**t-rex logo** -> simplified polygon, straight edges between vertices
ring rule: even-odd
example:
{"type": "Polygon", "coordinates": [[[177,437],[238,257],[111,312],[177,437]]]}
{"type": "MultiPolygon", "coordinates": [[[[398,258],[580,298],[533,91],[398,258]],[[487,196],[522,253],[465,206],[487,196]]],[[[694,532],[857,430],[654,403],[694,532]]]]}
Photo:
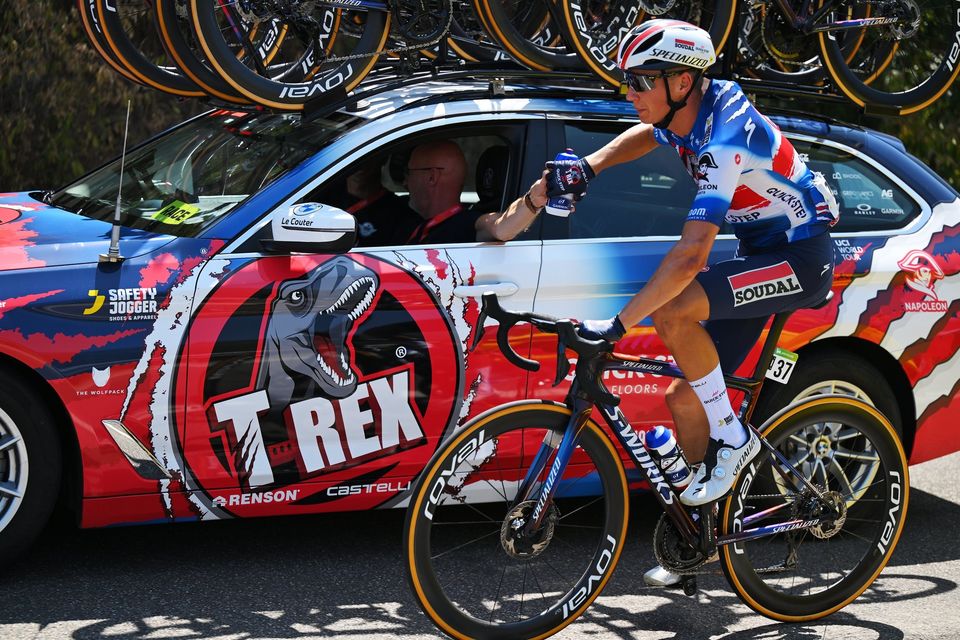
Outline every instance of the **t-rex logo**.
{"type": "Polygon", "coordinates": [[[294,396],[299,376],[313,380],[324,395],[338,399],[350,396],[356,390],[357,378],[351,367],[351,348],[347,341],[351,328],[370,306],[379,286],[379,278],[375,272],[341,255],[321,265],[301,277],[284,281],[278,286],[276,298],[272,304],[266,329],[262,358],[256,386],[266,390],[271,406],[286,407],[294,396]]]}

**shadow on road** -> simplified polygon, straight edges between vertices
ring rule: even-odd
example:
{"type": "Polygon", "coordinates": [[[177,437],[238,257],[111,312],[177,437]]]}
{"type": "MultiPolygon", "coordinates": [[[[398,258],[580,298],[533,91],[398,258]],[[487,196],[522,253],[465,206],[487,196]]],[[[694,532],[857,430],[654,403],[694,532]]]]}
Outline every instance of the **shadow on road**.
{"type": "MultiPolygon", "coordinates": [[[[118,640],[190,637],[242,638],[360,637],[436,637],[436,631],[411,598],[404,571],[401,544],[403,512],[391,511],[243,521],[79,531],[62,525],[51,526],[24,559],[0,572],[0,637],[6,631],[32,635],[36,629],[60,623],[66,636],[81,640],[108,637],[118,640]]],[[[602,596],[568,633],[572,638],[604,633],[623,638],[637,637],[637,632],[660,630],[659,638],[798,639],[833,637],[851,637],[847,630],[858,629],[882,640],[900,640],[905,634],[892,626],[857,619],[847,609],[814,624],[776,625],[757,617],[755,629],[739,631],[750,612],[730,589],[718,569],[699,578],[700,592],[692,599],[677,591],[647,588],[641,574],[654,563],[649,540],[658,512],[650,496],[639,496],[632,503],[630,538],[615,575],[602,596]]],[[[909,575],[895,570],[900,566],[930,564],[960,558],[958,546],[945,543],[944,532],[960,530],[960,506],[915,489],[911,495],[908,523],[890,568],[858,601],[888,603],[912,600],[956,590],[954,581],[923,575],[909,575]]]]}

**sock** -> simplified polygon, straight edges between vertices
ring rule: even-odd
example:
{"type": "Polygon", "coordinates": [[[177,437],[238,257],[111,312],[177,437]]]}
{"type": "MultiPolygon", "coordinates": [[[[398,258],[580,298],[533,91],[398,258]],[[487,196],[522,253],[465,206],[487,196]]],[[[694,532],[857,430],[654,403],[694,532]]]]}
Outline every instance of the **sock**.
{"type": "Polygon", "coordinates": [[[736,448],[742,446],[748,439],[748,434],[733,411],[729,399],[719,363],[716,368],[706,376],[700,379],[688,381],[704,407],[710,427],[710,437],[715,440],[722,440],[727,444],[736,448]]]}

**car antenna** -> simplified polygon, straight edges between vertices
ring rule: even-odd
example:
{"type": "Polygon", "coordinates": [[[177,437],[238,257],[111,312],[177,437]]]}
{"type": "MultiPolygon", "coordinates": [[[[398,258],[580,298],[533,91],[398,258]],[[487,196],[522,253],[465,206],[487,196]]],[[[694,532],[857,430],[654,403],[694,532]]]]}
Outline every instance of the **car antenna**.
{"type": "Polygon", "coordinates": [[[131,100],[128,98],[128,104],[121,158],[121,163],[118,186],[118,191],[114,214],[110,245],[107,254],[100,254],[99,259],[99,263],[118,263],[124,260],[119,251],[120,222],[121,214],[121,193],[128,133],[131,108],[131,100]]]}

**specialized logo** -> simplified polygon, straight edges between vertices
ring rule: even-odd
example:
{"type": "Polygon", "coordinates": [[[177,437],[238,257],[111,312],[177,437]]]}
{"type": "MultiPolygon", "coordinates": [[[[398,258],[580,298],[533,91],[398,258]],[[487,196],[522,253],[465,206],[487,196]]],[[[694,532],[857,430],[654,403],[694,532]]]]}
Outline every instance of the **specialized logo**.
{"type": "Polygon", "coordinates": [[[799,293],[803,290],[794,271],[788,262],[784,261],[776,264],[727,277],[734,297],[734,307],[768,299],[799,293]]]}
{"type": "Polygon", "coordinates": [[[934,312],[942,313],[948,311],[949,302],[940,298],[935,289],[937,281],[944,278],[944,273],[934,257],[921,250],[912,250],[898,263],[898,267],[904,272],[906,280],[905,285],[910,288],[925,295],[922,301],[904,301],[905,311],[934,312]]]}
{"type": "Polygon", "coordinates": [[[302,256],[256,259],[234,270],[207,298],[191,323],[188,361],[180,362],[178,373],[192,382],[174,386],[182,397],[175,402],[187,436],[181,447],[197,482],[208,494],[223,497],[216,506],[249,514],[297,512],[305,505],[331,504],[346,498],[359,508],[370,508],[392,498],[407,484],[383,478],[391,469],[423,466],[440,438],[459,417],[461,374],[459,343],[447,316],[423,281],[405,270],[370,256],[302,256]],[[330,487],[375,486],[371,491],[329,490],[330,487]],[[295,499],[256,498],[299,491],[295,499]]]}

